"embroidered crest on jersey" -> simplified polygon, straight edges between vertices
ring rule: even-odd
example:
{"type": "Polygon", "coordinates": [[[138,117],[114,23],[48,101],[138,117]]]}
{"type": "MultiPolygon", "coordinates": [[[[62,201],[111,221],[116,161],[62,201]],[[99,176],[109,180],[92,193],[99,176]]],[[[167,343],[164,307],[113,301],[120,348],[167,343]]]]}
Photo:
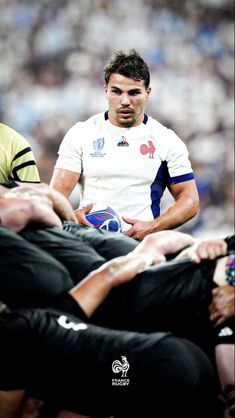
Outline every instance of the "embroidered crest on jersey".
{"type": "Polygon", "coordinates": [[[142,155],[144,155],[148,154],[150,156],[148,157],[152,159],[154,158],[154,154],[156,149],[152,141],[150,140],[148,140],[148,145],[146,144],[142,144],[140,147],[140,151],[142,155]]]}
{"type": "Polygon", "coordinates": [[[91,156],[96,157],[102,157],[106,154],[103,152],[101,152],[104,147],[105,141],[104,137],[100,138],[97,138],[99,139],[93,141],[93,147],[95,151],[96,152],[90,153],[91,156]]]}
{"type": "Polygon", "coordinates": [[[128,143],[126,138],[123,136],[122,135],[121,140],[120,138],[117,144],[117,146],[122,147],[130,146],[129,145],[129,143],[128,143]]]}
{"type": "Polygon", "coordinates": [[[103,149],[104,145],[104,137],[100,138],[97,138],[99,139],[93,141],[93,146],[96,151],[101,151],[103,149]]]}

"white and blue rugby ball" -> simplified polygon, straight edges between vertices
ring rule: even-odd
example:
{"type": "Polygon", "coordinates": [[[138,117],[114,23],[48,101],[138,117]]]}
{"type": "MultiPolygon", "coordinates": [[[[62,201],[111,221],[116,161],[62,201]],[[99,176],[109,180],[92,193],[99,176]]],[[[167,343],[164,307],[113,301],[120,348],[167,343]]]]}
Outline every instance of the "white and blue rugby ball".
{"type": "Polygon", "coordinates": [[[96,228],[114,232],[121,232],[122,230],[122,223],[120,218],[116,211],[114,210],[110,207],[106,205],[102,204],[94,204],[92,210],[86,215],[86,219],[96,228]]]}

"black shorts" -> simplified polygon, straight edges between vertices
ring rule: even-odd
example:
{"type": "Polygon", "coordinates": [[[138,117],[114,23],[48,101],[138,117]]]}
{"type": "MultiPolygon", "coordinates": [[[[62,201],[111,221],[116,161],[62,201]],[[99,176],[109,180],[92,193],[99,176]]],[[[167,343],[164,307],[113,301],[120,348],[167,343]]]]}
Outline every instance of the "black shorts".
{"type": "Polygon", "coordinates": [[[28,393],[59,407],[78,412],[85,415],[97,416],[148,417],[199,417],[203,410],[204,417],[215,417],[216,391],[216,380],[209,362],[204,353],[192,343],[164,333],[144,334],[129,332],[108,330],[85,323],[72,316],[52,311],[35,310],[29,311],[23,310],[19,315],[12,313],[2,315],[4,325],[2,335],[0,322],[0,333],[3,342],[0,347],[1,357],[5,359],[1,369],[0,389],[9,389],[15,386],[24,387],[28,393]]]}

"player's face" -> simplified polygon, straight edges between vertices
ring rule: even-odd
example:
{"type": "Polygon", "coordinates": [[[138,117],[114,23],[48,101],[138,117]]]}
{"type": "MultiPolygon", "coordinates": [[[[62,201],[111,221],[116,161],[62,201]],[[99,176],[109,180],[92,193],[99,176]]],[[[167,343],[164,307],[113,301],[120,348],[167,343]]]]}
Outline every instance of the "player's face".
{"type": "Polygon", "coordinates": [[[151,91],[151,89],[145,87],[143,80],[137,81],[126,77],[116,73],[112,73],[109,82],[105,88],[106,96],[109,106],[109,119],[112,124],[122,127],[129,127],[136,126],[142,123],[144,116],[145,105],[151,91]]]}

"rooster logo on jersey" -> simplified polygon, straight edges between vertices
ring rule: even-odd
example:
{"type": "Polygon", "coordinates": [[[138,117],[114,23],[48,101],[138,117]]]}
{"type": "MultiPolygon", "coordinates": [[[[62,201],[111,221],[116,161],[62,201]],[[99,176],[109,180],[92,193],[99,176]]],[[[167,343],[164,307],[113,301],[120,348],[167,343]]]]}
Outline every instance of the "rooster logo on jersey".
{"type": "Polygon", "coordinates": [[[127,372],[129,368],[130,367],[126,357],[125,356],[121,356],[122,360],[122,362],[118,360],[115,360],[112,364],[112,369],[114,373],[117,373],[122,372],[121,378],[122,377],[126,377],[127,373],[127,372]]]}
{"type": "Polygon", "coordinates": [[[153,159],[154,158],[154,154],[156,149],[152,141],[150,140],[148,140],[148,145],[144,144],[143,143],[140,147],[140,153],[144,155],[149,154],[149,158],[153,159]]]}

